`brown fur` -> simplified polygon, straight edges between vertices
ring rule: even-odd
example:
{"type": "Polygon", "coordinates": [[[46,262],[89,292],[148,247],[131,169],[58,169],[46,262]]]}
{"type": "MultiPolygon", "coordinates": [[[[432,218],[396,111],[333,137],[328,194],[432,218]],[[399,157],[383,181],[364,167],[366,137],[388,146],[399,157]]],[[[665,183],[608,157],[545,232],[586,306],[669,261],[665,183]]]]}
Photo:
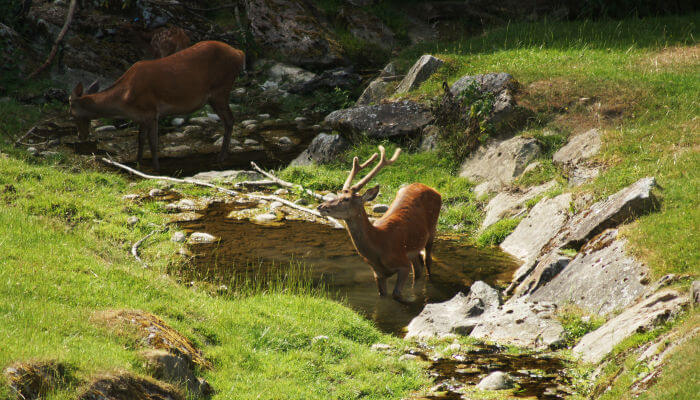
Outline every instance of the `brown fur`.
{"type": "Polygon", "coordinates": [[[163,28],[154,33],[150,43],[155,58],[162,58],[171,55],[190,46],[190,39],[186,32],[182,28],[175,26],[168,28],[163,28]]]}
{"type": "Polygon", "coordinates": [[[154,60],[139,61],[130,68],[110,87],[102,92],[83,94],[82,84],[77,85],[70,97],[70,112],[75,117],[81,138],[86,139],[88,135],[89,120],[104,117],[121,117],[133,120],[140,125],[138,152],[138,161],[142,162],[144,139],[148,137],[154,169],[159,170],[157,152],[158,145],[157,126],[158,118],[167,115],[185,115],[197,110],[206,104],[210,105],[224,123],[224,136],[219,161],[223,161],[228,152],[228,147],[233,125],[233,115],[228,105],[229,95],[235,80],[244,67],[245,57],[243,52],[218,41],[204,41],[166,57],[154,60]]]}

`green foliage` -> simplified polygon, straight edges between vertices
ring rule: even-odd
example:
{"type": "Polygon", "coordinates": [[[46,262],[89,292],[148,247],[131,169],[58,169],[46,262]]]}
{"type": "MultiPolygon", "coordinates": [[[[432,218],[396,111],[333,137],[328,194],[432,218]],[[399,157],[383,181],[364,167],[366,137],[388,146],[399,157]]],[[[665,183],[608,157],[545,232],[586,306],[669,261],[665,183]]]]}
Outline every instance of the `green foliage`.
{"type": "Polygon", "coordinates": [[[337,34],[338,39],[347,57],[352,60],[356,67],[362,69],[381,67],[389,60],[390,51],[376,44],[358,38],[347,30],[340,30],[337,34]]]}
{"type": "Polygon", "coordinates": [[[476,241],[477,245],[481,247],[494,246],[500,244],[509,234],[513,232],[522,219],[519,217],[517,218],[504,218],[486,228],[479,236],[476,241]]]}
{"type": "Polygon", "coordinates": [[[349,91],[335,87],[333,91],[316,91],[313,96],[315,100],[315,103],[313,107],[313,112],[323,115],[325,115],[335,110],[347,108],[354,104],[349,91]]]}
{"type": "Polygon", "coordinates": [[[582,310],[572,307],[565,307],[563,312],[559,313],[559,319],[564,329],[564,340],[568,348],[569,347],[575,345],[585,334],[594,330],[601,326],[605,322],[604,318],[598,316],[586,315],[582,310]]]}
{"type": "Polygon", "coordinates": [[[553,179],[564,180],[559,170],[552,162],[550,158],[545,158],[536,160],[539,164],[538,166],[520,176],[519,178],[515,180],[514,184],[523,187],[528,187],[545,183],[553,179]]]}

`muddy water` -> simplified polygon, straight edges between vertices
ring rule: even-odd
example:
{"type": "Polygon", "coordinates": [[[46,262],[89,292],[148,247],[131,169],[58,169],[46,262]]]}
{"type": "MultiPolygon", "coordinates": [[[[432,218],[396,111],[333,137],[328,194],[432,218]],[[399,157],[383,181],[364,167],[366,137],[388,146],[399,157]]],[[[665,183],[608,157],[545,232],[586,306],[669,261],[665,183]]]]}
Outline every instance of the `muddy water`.
{"type": "MultiPolygon", "coordinates": [[[[300,261],[310,267],[314,281],[323,284],[333,297],[343,300],[353,308],[375,322],[378,327],[384,331],[400,335],[408,322],[420,312],[426,303],[445,301],[477,280],[483,280],[491,285],[502,286],[510,279],[517,263],[504,253],[494,250],[482,250],[462,244],[463,238],[437,238],[434,248],[432,275],[428,280],[420,279],[404,288],[404,295],[413,302],[409,305],[401,305],[389,297],[379,298],[371,269],[356,253],[346,231],[302,221],[287,221],[279,226],[265,226],[226,218],[235,207],[231,204],[212,203],[199,220],[178,223],[186,232],[203,231],[221,238],[217,244],[201,244],[189,246],[194,256],[191,266],[202,276],[228,281],[231,275],[244,273],[252,268],[288,268],[290,260],[300,261]]],[[[394,276],[389,283],[391,289],[396,281],[394,276]]]]}

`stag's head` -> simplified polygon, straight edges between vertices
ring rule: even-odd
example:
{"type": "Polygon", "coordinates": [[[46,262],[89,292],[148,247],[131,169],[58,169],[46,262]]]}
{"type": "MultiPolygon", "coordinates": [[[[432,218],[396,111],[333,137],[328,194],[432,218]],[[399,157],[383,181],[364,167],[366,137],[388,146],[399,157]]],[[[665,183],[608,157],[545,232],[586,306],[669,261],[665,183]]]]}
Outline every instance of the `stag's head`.
{"type": "Polygon", "coordinates": [[[379,146],[379,153],[380,161],[369,173],[354,185],[350,185],[358,172],[366,167],[378,157],[378,153],[374,153],[365,163],[360,164],[357,156],[353,160],[353,167],[342,189],[336,198],[325,202],[318,206],[318,210],[322,215],[342,219],[347,219],[361,214],[364,209],[364,203],[373,200],[379,194],[379,185],[375,186],[360,194],[359,192],[384,166],[393,164],[399,156],[401,149],[397,149],[391,159],[386,159],[385,150],[383,146],[379,146]]]}
{"type": "Polygon", "coordinates": [[[89,136],[90,118],[90,114],[86,109],[84,105],[86,101],[86,95],[94,94],[99,91],[99,85],[97,80],[90,85],[85,93],[83,91],[83,86],[81,82],[77,84],[69,96],[70,114],[73,118],[77,126],[78,131],[78,135],[81,140],[86,140],[89,136]]]}

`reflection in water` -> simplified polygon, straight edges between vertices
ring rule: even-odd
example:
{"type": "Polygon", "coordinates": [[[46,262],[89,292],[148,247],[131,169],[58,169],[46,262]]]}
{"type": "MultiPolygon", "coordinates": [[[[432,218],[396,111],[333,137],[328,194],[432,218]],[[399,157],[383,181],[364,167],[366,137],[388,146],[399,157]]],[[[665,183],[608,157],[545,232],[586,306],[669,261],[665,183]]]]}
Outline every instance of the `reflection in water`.
{"type": "MultiPolygon", "coordinates": [[[[410,305],[399,304],[389,297],[379,298],[371,268],[357,255],[345,230],[333,229],[327,226],[300,221],[287,221],[281,226],[262,226],[226,218],[235,206],[231,204],[213,203],[204,213],[204,217],[195,221],[178,223],[186,232],[203,231],[221,238],[219,243],[192,246],[191,250],[195,255],[192,266],[201,275],[209,277],[222,277],[225,282],[233,274],[245,273],[246,269],[263,267],[274,268],[288,268],[290,260],[301,261],[310,267],[313,279],[325,286],[333,297],[345,301],[353,308],[375,322],[378,327],[384,331],[399,334],[412,318],[418,314],[426,303],[445,301],[477,280],[482,280],[491,285],[502,285],[510,279],[517,263],[507,255],[497,250],[483,250],[466,246],[457,239],[440,238],[435,241],[432,274],[428,280],[422,279],[404,287],[404,296],[413,301],[410,305]]],[[[389,282],[390,289],[396,281],[394,276],[389,282]]]]}

